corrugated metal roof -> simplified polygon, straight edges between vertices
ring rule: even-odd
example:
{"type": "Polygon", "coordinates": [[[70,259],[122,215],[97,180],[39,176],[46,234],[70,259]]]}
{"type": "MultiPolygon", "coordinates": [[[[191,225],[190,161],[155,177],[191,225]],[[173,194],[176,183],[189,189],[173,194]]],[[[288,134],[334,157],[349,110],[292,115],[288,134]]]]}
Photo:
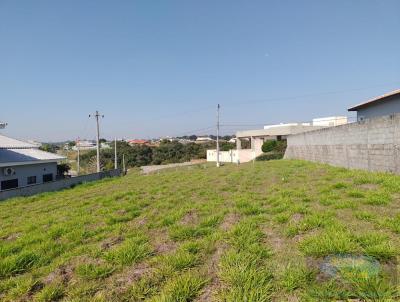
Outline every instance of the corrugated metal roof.
{"type": "Polygon", "coordinates": [[[398,90],[395,90],[385,94],[371,99],[366,102],[362,103],[359,104],[350,108],[348,108],[348,111],[356,111],[361,108],[366,107],[370,105],[379,101],[382,101],[389,97],[394,96],[398,94],[400,94],[400,89],[396,89],[398,90]]]}
{"type": "Polygon", "coordinates": [[[57,161],[65,159],[65,157],[55,154],[48,152],[42,151],[38,149],[0,149],[0,164],[19,163],[29,163],[27,162],[35,163],[43,161],[57,161]]]}
{"type": "Polygon", "coordinates": [[[30,148],[37,148],[37,146],[33,144],[11,138],[8,137],[3,135],[0,135],[0,149],[17,149],[21,148],[25,149],[30,148]]]}

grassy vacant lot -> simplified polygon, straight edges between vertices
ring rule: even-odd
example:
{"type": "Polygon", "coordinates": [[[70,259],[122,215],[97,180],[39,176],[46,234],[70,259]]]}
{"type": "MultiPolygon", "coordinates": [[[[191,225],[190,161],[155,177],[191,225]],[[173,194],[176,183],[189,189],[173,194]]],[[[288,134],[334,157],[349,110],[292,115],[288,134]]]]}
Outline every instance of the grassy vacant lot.
{"type": "Polygon", "coordinates": [[[0,203],[0,300],[7,301],[267,301],[373,301],[399,301],[396,281],[400,226],[400,176],[354,171],[298,161],[272,161],[238,166],[212,167],[192,167],[143,177],[133,173],[123,178],[82,185],[70,190],[27,198],[16,199],[0,203]],[[340,257],[327,259],[338,264],[333,278],[322,269],[327,256],[341,255],[347,260],[340,262],[340,257]],[[354,266],[347,263],[349,255],[366,255],[368,262],[356,257],[354,266]]]}

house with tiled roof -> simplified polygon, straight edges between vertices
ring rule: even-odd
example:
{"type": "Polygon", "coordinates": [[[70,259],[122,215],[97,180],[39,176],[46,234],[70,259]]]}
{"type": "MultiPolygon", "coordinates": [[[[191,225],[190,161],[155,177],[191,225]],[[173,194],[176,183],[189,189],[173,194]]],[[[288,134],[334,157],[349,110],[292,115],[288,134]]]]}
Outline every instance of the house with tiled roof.
{"type": "MultiPolygon", "coordinates": [[[[55,154],[43,151],[39,149],[38,145],[11,138],[0,134],[0,190],[14,189],[15,188],[38,184],[55,180],[57,175],[57,163],[65,159],[65,157],[55,154]]],[[[6,124],[4,123],[0,123],[0,128],[4,128],[6,124]]]]}

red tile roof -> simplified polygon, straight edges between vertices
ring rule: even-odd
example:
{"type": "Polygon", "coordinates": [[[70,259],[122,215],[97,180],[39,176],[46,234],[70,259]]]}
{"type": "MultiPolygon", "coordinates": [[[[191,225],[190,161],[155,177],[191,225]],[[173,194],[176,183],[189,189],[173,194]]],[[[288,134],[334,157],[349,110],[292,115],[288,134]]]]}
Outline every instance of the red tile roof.
{"type": "Polygon", "coordinates": [[[133,139],[135,140],[128,140],[127,142],[130,144],[147,144],[150,142],[146,140],[137,139],[133,139]]]}

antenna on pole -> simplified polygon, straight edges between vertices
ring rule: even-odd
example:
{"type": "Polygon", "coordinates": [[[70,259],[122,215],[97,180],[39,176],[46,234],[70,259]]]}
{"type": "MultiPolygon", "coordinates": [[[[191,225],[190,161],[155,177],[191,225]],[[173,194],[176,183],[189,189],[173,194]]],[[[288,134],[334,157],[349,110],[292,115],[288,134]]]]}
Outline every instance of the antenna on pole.
{"type": "Polygon", "coordinates": [[[220,159],[219,154],[220,156],[219,139],[219,135],[220,121],[219,123],[220,115],[220,104],[218,104],[217,107],[217,137],[216,139],[217,149],[216,166],[219,167],[220,167],[220,159]]]}
{"type": "MultiPolygon", "coordinates": [[[[104,118],[104,115],[100,115],[98,111],[96,111],[94,115],[96,121],[97,131],[97,171],[99,174],[100,170],[100,139],[99,122],[99,117],[104,118]]],[[[92,115],[89,115],[89,117],[92,117],[92,115]]]]}

